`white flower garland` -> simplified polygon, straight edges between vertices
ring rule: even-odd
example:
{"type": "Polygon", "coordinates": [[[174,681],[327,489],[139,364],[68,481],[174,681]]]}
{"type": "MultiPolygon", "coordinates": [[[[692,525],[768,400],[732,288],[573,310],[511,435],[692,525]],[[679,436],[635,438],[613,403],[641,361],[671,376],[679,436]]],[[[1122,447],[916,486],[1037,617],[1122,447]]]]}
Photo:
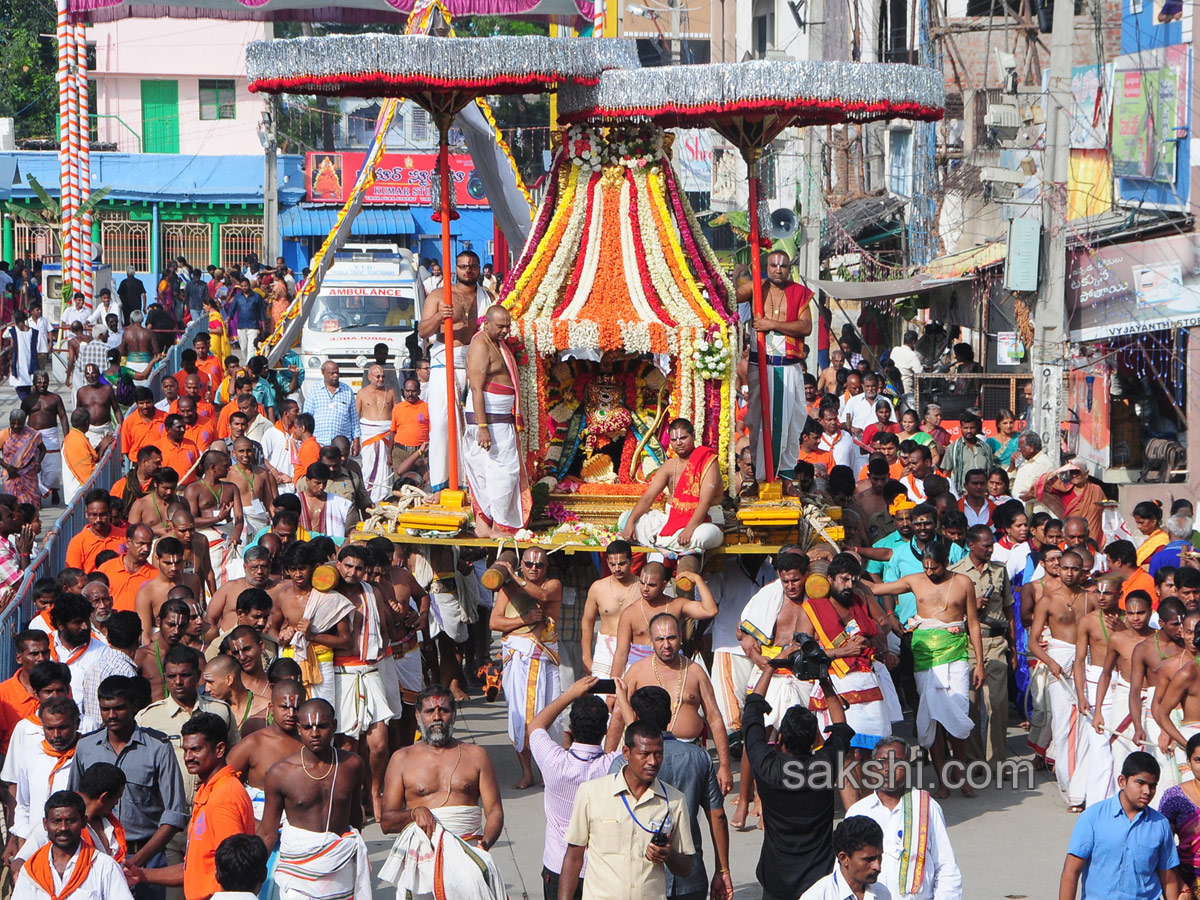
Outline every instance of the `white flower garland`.
{"type": "MultiPolygon", "coordinates": [[[[591,294],[600,257],[600,247],[603,235],[604,193],[601,178],[592,186],[592,193],[594,198],[591,202],[592,214],[587,226],[588,241],[585,251],[584,264],[573,298],[560,317],[569,320],[575,319],[586,306],[591,294]]],[[[565,283],[558,293],[560,297],[564,296],[570,285],[565,283]]],[[[587,206],[587,196],[577,200],[577,205],[587,206]]]]}
{"type": "MultiPolygon", "coordinates": [[[[631,196],[631,187],[628,180],[623,180],[620,193],[620,233],[623,261],[623,270],[633,309],[643,322],[657,322],[658,317],[651,308],[645,294],[637,268],[639,260],[633,236],[630,210],[631,196]]],[[[646,347],[636,352],[650,352],[649,333],[647,329],[646,347]]]]}

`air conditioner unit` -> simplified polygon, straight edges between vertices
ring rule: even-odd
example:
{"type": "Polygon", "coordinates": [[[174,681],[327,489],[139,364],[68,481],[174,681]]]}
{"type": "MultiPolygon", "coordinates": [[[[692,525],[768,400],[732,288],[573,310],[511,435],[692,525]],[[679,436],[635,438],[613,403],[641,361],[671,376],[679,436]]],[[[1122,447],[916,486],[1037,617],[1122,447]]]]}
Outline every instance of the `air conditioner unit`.
{"type": "Polygon", "coordinates": [[[1016,105],[1002,103],[998,104],[990,103],[985,113],[984,123],[996,140],[1003,141],[1009,141],[1016,138],[1022,124],[1020,113],[1016,105]]]}
{"type": "Polygon", "coordinates": [[[994,166],[985,166],[980,169],[980,180],[984,182],[992,199],[1000,200],[1011,199],[1015,194],[1018,188],[1028,180],[1028,176],[1021,172],[994,166]]]}

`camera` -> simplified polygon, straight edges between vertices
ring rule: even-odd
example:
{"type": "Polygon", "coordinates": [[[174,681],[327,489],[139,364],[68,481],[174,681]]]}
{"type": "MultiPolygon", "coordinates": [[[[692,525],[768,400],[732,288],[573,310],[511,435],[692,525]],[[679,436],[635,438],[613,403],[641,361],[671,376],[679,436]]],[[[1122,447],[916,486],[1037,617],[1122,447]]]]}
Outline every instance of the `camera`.
{"type": "Polygon", "coordinates": [[[769,661],[771,668],[789,669],[796,678],[807,681],[816,681],[827,676],[829,667],[832,661],[812,635],[798,632],[793,634],[793,640],[799,647],[787,657],[779,657],[769,661]]]}

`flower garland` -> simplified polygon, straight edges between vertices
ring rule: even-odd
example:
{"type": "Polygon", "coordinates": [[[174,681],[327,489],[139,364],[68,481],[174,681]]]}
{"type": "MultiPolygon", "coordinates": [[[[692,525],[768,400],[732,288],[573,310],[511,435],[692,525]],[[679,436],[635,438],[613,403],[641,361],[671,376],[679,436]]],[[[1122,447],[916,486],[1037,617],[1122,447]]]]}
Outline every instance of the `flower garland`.
{"type": "Polygon", "coordinates": [[[694,212],[681,191],[674,171],[668,166],[664,173],[664,182],[678,221],[686,221],[687,228],[680,227],[680,231],[689,259],[700,261],[697,269],[706,288],[708,300],[726,322],[737,323],[736,304],[730,301],[735,295],[734,286],[728,278],[703,234],[694,212]]]}
{"type": "Polygon", "coordinates": [[[716,332],[705,339],[700,340],[693,351],[693,364],[697,373],[706,380],[718,380],[726,377],[730,359],[729,351],[720,332],[716,332]]]}
{"type": "Polygon", "coordinates": [[[669,271],[668,292],[679,311],[680,321],[699,326],[706,317],[716,325],[721,319],[710,309],[706,309],[696,281],[687,275],[687,263],[677,239],[665,204],[654,190],[657,172],[653,171],[648,174],[639,172],[644,178],[643,190],[638,192],[639,204],[646,223],[655,230],[651,234],[658,239],[651,241],[654,261],[660,266],[659,272],[664,275],[669,271]]]}

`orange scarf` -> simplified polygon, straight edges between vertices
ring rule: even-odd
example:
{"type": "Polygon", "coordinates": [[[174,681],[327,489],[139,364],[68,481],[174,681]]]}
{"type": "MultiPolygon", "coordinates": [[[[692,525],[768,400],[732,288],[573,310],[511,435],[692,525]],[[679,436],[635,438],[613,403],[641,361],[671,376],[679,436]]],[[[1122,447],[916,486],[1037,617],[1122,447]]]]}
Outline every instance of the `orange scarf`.
{"type": "MultiPolygon", "coordinates": [[[[125,829],[114,813],[110,813],[106,819],[113,827],[114,831],[113,842],[115,846],[111,848],[111,858],[120,864],[127,856],[127,843],[125,829]]],[[[94,849],[98,849],[95,836],[93,835],[91,825],[84,828],[81,836],[83,843],[94,849]]]]}
{"type": "MultiPolygon", "coordinates": [[[[91,642],[90,636],[89,640],[79,647],[72,651],[69,657],[64,663],[69,666],[78,660],[87,650],[90,646],[91,642]]],[[[52,635],[50,643],[50,656],[56,661],[60,661],[56,645],[52,635]]]]}
{"type": "Polygon", "coordinates": [[[50,860],[50,854],[53,845],[48,843],[35,852],[25,864],[25,873],[53,900],[64,900],[82,887],[89,877],[95,856],[94,848],[82,840],[77,852],[78,857],[71,876],[60,894],[54,890],[54,874],[50,860]]]}
{"type": "Polygon", "coordinates": [[[48,779],[48,784],[52,791],[54,777],[58,771],[71,763],[75,754],[76,746],[74,745],[69,749],[61,752],[54,749],[47,741],[43,740],[41,745],[43,753],[48,756],[57,760],[53,766],[48,779]]]}

